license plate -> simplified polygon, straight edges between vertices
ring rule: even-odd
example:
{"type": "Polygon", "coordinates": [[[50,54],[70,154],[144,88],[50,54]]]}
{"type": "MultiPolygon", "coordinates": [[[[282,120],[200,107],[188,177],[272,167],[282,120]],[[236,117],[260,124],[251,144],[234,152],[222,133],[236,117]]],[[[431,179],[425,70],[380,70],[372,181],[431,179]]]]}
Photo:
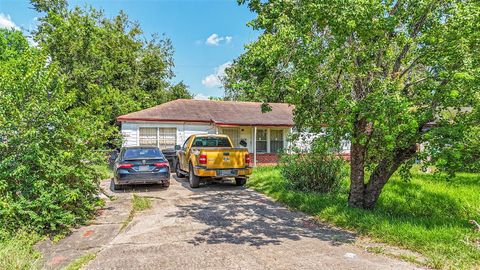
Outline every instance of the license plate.
{"type": "Polygon", "coordinates": [[[139,166],[139,171],[149,171],[149,166],[148,165],[146,166],[139,166]]]}
{"type": "Polygon", "coordinates": [[[217,176],[237,176],[238,172],[239,171],[235,170],[231,169],[233,170],[217,170],[217,176]]]}

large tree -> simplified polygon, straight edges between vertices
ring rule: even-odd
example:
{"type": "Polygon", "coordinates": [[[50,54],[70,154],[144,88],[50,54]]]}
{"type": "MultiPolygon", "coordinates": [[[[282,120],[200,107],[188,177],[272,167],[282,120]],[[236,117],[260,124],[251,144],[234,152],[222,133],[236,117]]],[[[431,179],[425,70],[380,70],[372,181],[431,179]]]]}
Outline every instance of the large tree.
{"type": "Polygon", "coordinates": [[[75,95],[75,101],[70,109],[82,109],[86,114],[95,115],[96,120],[103,123],[102,135],[107,134],[112,138],[119,132],[114,124],[117,116],[133,111],[151,107],[178,98],[192,98],[184,82],[172,85],[171,80],[173,76],[173,48],[171,42],[168,38],[154,35],[150,38],[145,37],[138,23],[130,21],[125,13],[121,12],[112,18],[107,18],[103,12],[91,7],[69,7],[66,0],[31,0],[35,9],[43,14],[39,19],[38,29],[34,33],[34,38],[40,48],[48,54],[52,61],[59,64],[60,72],[64,77],[66,90],[75,95]]]}
{"type": "Polygon", "coordinates": [[[232,99],[287,102],[295,105],[295,121],[299,129],[307,129],[315,132],[323,129],[338,142],[342,139],[349,139],[352,143],[349,206],[373,209],[384,186],[395,171],[402,167],[408,168],[414,158],[425,156],[418,153],[416,145],[423,143],[428,146],[426,150],[437,154],[447,148],[451,148],[466,132],[479,125],[478,108],[480,96],[480,2],[473,0],[394,0],[378,1],[356,0],[289,0],[279,1],[241,0],[242,5],[246,3],[257,16],[249,25],[262,32],[257,41],[247,45],[246,50],[227,71],[225,82],[227,97],[232,99]]]}

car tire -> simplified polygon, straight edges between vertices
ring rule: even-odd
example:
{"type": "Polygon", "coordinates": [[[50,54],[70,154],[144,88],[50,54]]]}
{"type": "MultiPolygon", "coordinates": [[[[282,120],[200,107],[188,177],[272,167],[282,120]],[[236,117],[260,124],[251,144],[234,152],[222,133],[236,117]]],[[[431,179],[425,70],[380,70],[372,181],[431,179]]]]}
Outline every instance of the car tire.
{"type": "Polygon", "coordinates": [[[165,182],[163,183],[163,187],[168,188],[170,185],[170,181],[165,182]]]}
{"type": "Polygon", "coordinates": [[[192,188],[198,188],[200,183],[200,177],[195,175],[194,172],[193,167],[190,163],[189,177],[189,181],[191,189],[192,188]]]}
{"type": "Polygon", "coordinates": [[[244,186],[246,183],[247,179],[245,178],[235,178],[235,182],[237,186],[244,186]]]}
{"type": "Polygon", "coordinates": [[[182,174],[182,171],[181,173],[179,162],[177,162],[175,168],[176,177],[179,178],[184,178],[185,176],[186,175],[182,174]]]}
{"type": "Polygon", "coordinates": [[[116,184],[115,183],[114,179],[112,177],[111,182],[111,189],[112,191],[116,191],[120,190],[120,186],[116,184]]]}

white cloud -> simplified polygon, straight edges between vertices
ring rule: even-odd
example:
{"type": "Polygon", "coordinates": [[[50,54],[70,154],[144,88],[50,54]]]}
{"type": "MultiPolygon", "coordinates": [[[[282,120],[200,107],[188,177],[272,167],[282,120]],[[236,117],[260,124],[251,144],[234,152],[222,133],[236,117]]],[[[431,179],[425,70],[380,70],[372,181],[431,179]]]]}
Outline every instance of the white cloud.
{"type": "Polygon", "coordinates": [[[194,97],[194,99],[201,100],[208,100],[209,98],[209,97],[201,93],[197,93],[194,97]]]}
{"type": "Polygon", "coordinates": [[[229,61],[221,65],[216,68],[214,73],[207,76],[202,80],[202,84],[207,87],[210,88],[217,87],[221,87],[222,85],[221,79],[225,76],[225,69],[229,67],[229,66],[233,63],[229,61]]]}
{"type": "Polygon", "coordinates": [[[0,28],[4,28],[13,29],[19,30],[20,28],[12,21],[10,16],[2,13],[0,13],[0,28]]]}
{"type": "Polygon", "coordinates": [[[219,36],[218,34],[214,33],[211,35],[206,39],[205,44],[210,45],[217,46],[223,44],[230,44],[233,38],[232,36],[219,36]]]}

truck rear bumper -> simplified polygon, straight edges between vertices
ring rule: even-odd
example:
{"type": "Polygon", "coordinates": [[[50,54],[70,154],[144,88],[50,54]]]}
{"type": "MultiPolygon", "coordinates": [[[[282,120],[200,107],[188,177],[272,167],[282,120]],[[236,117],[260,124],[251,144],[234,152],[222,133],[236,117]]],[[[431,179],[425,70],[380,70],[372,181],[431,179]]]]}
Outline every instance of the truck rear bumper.
{"type": "Polygon", "coordinates": [[[194,174],[201,177],[247,177],[252,173],[253,169],[253,168],[249,167],[243,168],[234,168],[214,169],[209,169],[202,167],[198,166],[194,168],[194,174]],[[237,174],[234,176],[230,176],[218,175],[218,171],[222,171],[220,170],[236,170],[237,174]]]}

